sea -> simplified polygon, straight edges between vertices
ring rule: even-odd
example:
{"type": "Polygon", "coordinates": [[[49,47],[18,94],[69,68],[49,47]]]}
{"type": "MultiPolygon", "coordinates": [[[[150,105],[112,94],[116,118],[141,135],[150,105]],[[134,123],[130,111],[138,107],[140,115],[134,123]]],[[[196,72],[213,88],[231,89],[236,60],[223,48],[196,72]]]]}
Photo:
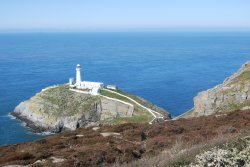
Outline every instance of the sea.
{"type": "Polygon", "coordinates": [[[121,32],[71,33],[36,33],[0,33],[0,145],[10,144],[24,142],[46,137],[46,134],[35,134],[30,132],[28,128],[22,123],[9,115],[19,103],[30,98],[47,86],[66,83],[70,77],[75,77],[75,68],[78,63],[82,65],[82,79],[89,81],[97,81],[116,85],[123,90],[142,97],[148,100],[170,112],[173,117],[185,112],[193,107],[193,98],[199,92],[205,90],[223,82],[224,79],[234,73],[243,64],[250,59],[250,32],[121,32]]]}

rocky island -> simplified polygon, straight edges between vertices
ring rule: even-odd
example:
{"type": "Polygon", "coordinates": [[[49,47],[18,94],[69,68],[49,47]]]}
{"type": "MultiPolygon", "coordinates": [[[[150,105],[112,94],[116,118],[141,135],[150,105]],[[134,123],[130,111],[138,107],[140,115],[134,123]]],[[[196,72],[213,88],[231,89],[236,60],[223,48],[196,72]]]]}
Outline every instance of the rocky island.
{"type": "MultiPolygon", "coordinates": [[[[94,96],[90,94],[86,94],[70,90],[70,86],[66,84],[64,85],[59,85],[46,88],[28,100],[20,103],[15,109],[12,115],[23,121],[35,132],[42,132],[46,131],[55,132],[59,132],[65,130],[75,130],[76,128],[85,127],[92,125],[105,124],[112,124],[133,122],[144,123],[150,122],[153,118],[151,114],[143,108],[135,104],[130,100],[106,90],[101,90],[100,95],[94,96]]],[[[171,117],[164,109],[160,108],[145,100],[136,96],[126,93],[129,96],[146,106],[162,114],[165,120],[171,117]]]]}
{"type": "Polygon", "coordinates": [[[77,63],[76,70],[76,82],[74,82],[74,78],[69,78],[69,83],[61,85],[51,86],[44,89],[28,100],[20,103],[11,114],[17,118],[25,122],[28,127],[30,127],[33,132],[42,132],[46,131],[55,132],[60,132],[66,130],[74,130],[81,127],[94,126],[92,125],[105,124],[136,123],[151,123],[168,119],[170,119],[170,114],[163,109],[137,96],[118,90],[116,86],[107,85],[105,88],[103,83],[99,82],[82,81],[81,72],[81,66],[77,63]]]}

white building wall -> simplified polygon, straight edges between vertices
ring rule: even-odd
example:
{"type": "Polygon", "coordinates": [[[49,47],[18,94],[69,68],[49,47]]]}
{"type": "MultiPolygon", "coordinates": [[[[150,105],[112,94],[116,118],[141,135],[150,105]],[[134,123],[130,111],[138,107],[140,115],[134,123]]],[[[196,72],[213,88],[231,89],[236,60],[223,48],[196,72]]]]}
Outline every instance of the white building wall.
{"type": "Polygon", "coordinates": [[[117,90],[117,86],[115,85],[107,85],[107,87],[106,85],[107,89],[117,90]]]}
{"type": "Polygon", "coordinates": [[[73,85],[74,83],[74,79],[73,78],[69,78],[69,85],[73,85]]]}
{"type": "Polygon", "coordinates": [[[98,95],[99,93],[99,89],[97,88],[93,88],[91,91],[92,94],[94,95],[98,95]]]}
{"type": "Polygon", "coordinates": [[[85,81],[81,82],[80,87],[80,88],[85,89],[99,88],[103,88],[103,83],[98,82],[94,82],[85,81]]]}
{"type": "Polygon", "coordinates": [[[81,84],[81,71],[80,73],[81,68],[79,64],[78,64],[76,68],[76,86],[80,86],[81,84]]]}
{"type": "Polygon", "coordinates": [[[77,88],[82,89],[89,89],[91,94],[96,95],[100,94],[99,93],[99,91],[102,87],[103,89],[104,84],[100,82],[94,82],[84,81],[80,83],[80,86],[77,86],[77,88]]]}

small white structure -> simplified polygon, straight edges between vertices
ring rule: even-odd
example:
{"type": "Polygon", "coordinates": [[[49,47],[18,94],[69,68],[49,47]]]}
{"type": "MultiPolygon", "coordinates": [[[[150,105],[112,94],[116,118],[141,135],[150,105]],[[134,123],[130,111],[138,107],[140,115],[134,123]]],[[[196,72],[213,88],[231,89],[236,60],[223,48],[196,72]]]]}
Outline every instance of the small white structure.
{"type": "Polygon", "coordinates": [[[69,84],[70,86],[74,85],[74,78],[69,78],[69,84]]]}
{"type": "Polygon", "coordinates": [[[95,82],[85,81],[81,81],[81,68],[80,64],[77,64],[76,69],[76,81],[75,85],[71,79],[73,78],[70,78],[69,83],[71,87],[77,87],[75,88],[83,90],[93,95],[98,95],[99,93],[99,91],[102,87],[103,89],[104,84],[100,82],[95,82]]]}
{"type": "Polygon", "coordinates": [[[117,90],[117,86],[115,85],[107,85],[106,88],[109,89],[113,90],[117,90]]]}

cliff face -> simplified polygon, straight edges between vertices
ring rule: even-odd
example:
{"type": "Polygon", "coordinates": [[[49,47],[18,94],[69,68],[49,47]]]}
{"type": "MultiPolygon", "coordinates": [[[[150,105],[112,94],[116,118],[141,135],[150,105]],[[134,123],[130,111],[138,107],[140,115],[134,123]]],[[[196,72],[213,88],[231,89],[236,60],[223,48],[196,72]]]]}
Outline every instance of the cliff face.
{"type": "Polygon", "coordinates": [[[117,101],[98,96],[93,96],[86,94],[79,93],[70,91],[66,85],[60,85],[60,86],[48,88],[44,89],[44,90],[28,100],[21,103],[17,106],[12,114],[18,118],[26,122],[29,127],[38,132],[48,130],[54,132],[59,132],[68,129],[73,130],[79,127],[83,127],[92,124],[101,123],[107,120],[113,119],[119,117],[132,117],[134,109],[133,106],[117,101]]]}
{"type": "Polygon", "coordinates": [[[194,99],[194,109],[192,113],[189,115],[194,116],[209,115],[214,113],[239,110],[244,109],[250,108],[250,62],[247,62],[234,74],[230,77],[226,79],[223,83],[213,88],[199,93],[194,99]]]}

